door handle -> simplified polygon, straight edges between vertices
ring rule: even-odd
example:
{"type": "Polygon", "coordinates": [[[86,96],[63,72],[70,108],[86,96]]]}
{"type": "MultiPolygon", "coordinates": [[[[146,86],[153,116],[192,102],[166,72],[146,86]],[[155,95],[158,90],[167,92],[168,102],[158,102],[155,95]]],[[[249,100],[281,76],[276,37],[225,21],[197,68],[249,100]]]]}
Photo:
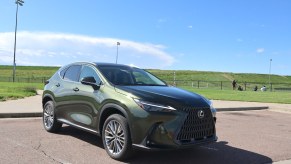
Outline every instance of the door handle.
{"type": "Polygon", "coordinates": [[[55,85],[57,86],[55,87],[60,87],[60,83],[59,83],[55,85]]]}
{"type": "Polygon", "coordinates": [[[79,91],[79,87],[78,89],[77,87],[73,89],[75,92],[79,91]]]}

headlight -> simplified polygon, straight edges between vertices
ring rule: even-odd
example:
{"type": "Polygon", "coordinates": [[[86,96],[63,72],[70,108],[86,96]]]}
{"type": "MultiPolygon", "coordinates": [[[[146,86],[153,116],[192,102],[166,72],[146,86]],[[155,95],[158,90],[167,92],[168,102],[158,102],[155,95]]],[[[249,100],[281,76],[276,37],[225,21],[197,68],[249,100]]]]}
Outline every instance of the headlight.
{"type": "Polygon", "coordinates": [[[137,99],[133,99],[137,104],[139,106],[143,109],[149,112],[166,112],[175,111],[176,109],[170,106],[163,105],[155,103],[145,101],[137,99]]]}
{"type": "Polygon", "coordinates": [[[212,101],[207,99],[208,98],[202,97],[209,105],[212,113],[213,117],[216,117],[216,110],[213,106],[213,102],[212,101]]]}
{"type": "Polygon", "coordinates": [[[213,117],[216,117],[216,110],[213,106],[212,100],[211,102],[209,99],[209,101],[210,105],[209,103],[210,107],[213,117]]]}

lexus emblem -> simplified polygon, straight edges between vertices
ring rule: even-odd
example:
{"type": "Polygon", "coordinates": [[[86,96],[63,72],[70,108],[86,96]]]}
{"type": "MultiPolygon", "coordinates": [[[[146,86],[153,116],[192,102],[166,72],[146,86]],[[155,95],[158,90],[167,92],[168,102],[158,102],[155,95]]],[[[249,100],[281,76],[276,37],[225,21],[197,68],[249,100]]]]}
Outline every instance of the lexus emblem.
{"type": "Polygon", "coordinates": [[[199,110],[197,113],[199,119],[200,117],[200,119],[204,118],[205,114],[203,110],[199,110]]]}

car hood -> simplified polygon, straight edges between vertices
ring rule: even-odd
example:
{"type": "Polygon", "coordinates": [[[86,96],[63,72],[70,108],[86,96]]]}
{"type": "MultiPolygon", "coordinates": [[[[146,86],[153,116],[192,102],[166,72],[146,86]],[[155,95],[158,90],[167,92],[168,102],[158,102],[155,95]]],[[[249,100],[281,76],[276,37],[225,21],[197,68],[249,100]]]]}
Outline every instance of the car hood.
{"type": "Polygon", "coordinates": [[[179,88],[166,86],[115,86],[117,92],[127,95],[132,94],[130,95],[134,98],[143,99],[141,100],[162,104],[169,105],[174,107],[175,106],[183,106],[204,107],[208,107],[209,105],[209,101],[200,95],[195,93],[190,92],[179,88]]]}

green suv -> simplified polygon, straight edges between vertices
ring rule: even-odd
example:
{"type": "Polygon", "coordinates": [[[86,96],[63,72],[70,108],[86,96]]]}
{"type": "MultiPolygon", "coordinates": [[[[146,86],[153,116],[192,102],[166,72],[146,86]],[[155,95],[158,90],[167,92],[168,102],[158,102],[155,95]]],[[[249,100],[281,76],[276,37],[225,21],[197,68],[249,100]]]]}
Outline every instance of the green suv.
{"type": "Polygon", "coordinates": [[[216,110],[212,106],[210,101],[200,95],[183,90],[175,87],[169,86],[164,82],[148,72],[138,68],[124,65],[103,63],[78,62],[62,67],[47,81],[44,89],[42,102],[43,106],[43,125],[47,132],[57,132],[61,128],[63,123],[101,136],[105,148],[110,157],[118,160],[122,160],[128,157],[132,152],[134,148],[141,148],[150,150],[157,149],[165,149],[186,148],[217,141],[215,126],[216,118],[216,110]]]}

